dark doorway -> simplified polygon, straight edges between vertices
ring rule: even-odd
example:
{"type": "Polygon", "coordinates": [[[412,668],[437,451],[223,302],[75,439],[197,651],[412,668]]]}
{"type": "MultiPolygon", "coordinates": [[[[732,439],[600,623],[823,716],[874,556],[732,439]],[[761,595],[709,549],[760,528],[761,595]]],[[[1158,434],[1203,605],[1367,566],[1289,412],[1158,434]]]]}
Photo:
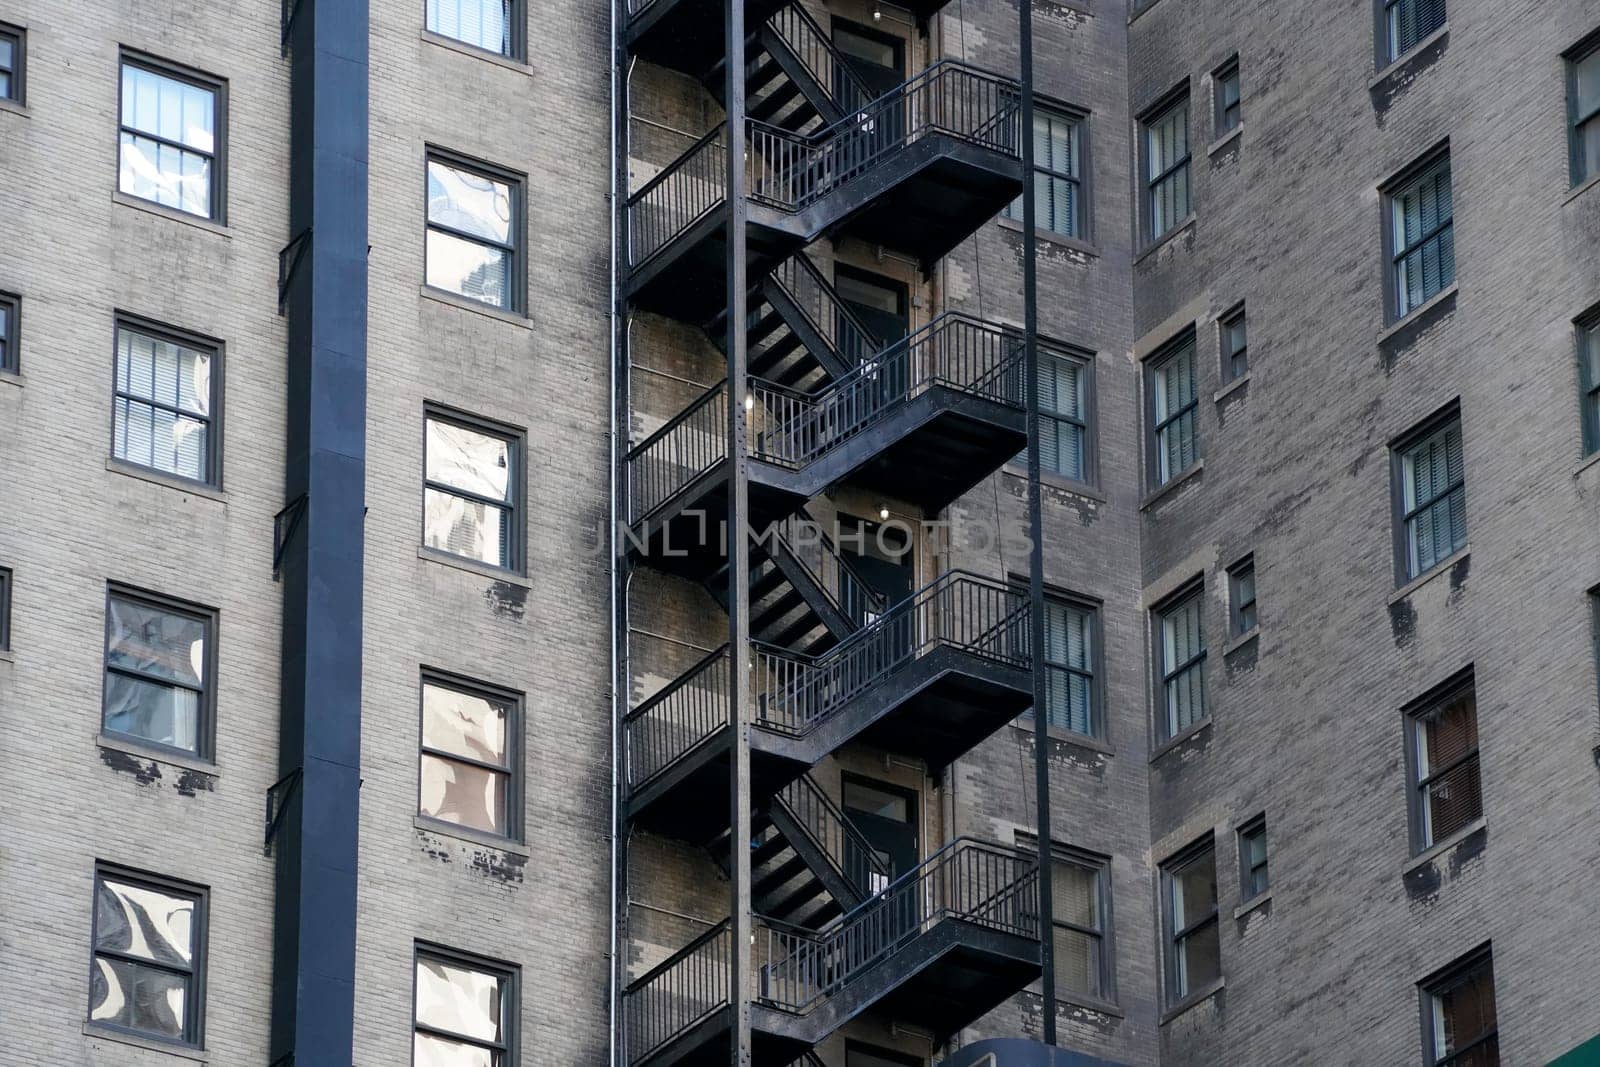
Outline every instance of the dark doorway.
{"type": "Polygon", "coordinates": [[[853,99],[855,91],[842,71],[836,75],[835,96],[845,111],[858,110],[862,105],[899,87],[905,80],[905,43],[904,39],[835,17],[832,21],[832,36],[835,47],[844,57],[849,68],[866,92],[866,99],[853,99]]]}
{"type": "Polygon", "coordinates": [[[909,531],[900,524],[884,524],[840,513],[838,518],[837,541],[838,549],[853,573],[868,588],[863,592],[850,583],[844,589],[843,606],[848,616],[859,624],[871,622],[886,609],[902,602],[912,593],[915,571],[909,531]]]}
{"type": "Polygon", "coordinates": [[[906,337],[909,328],[908,291],[905,284],[870,272],[836,264],[834,287],[842,301],[864,328],[886,347],[906,337]]]}
{"type": "Polygon", "coordinates": [[[877,858],[889,871],[887,879],[875,873],[867,858],[856,851],[860,848],[847,838],[846,862],[852,877],[860,885],[877,893],[887,887],[888,883],[916,866],[919,861],[918,832],[918,802],[917,793],[874,780],[847,774],[842,779],[842,810],[860,832],[877,858]]]}

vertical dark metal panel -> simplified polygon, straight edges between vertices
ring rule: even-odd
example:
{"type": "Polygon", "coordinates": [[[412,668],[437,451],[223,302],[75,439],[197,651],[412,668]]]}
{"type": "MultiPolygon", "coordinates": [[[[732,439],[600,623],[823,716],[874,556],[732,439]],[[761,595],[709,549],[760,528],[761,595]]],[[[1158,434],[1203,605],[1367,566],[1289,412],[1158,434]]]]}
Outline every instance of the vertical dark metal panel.
{"type": "Polygon", "coordinates": [[[1043,574],[1039,380],[1037,333],[1036,206],[1034,196],[1035,181],[1032,0],[1019,0],[1019,28],[1021,99],[1020,130],[1025,185],[1022,220],[1028,440],[1028,506],[1030,553],[1031,645],[1033,664],[1037,838],[1039,854],[1039,931],[1042,968],[1042,1036],[1045,1043],[1055,1045],[1057,1032],[1053,940],[1053,899],[1051,851],[1051,792],[1049,783],[1047,677],[1043,666],[1045,637],[1043,574]]]}
{"type": "Polygon", "coordinates": [[[282,553],[284,600],[279,764],[284,775],[300,770],[300,788],[289,791],[276,841],[271,1063],[349,1067],[353,1053],[362,644],[363,529],[365,465],[368,170],[368,5],[366,0],[300,0],[290,31],[290,235],[308,237],[306,254],[289,281],[286,297],[288,352],[286,500],[306,494],[305,516],[282,553]]]}
{"type": "Polygon", "coordinates": [[[611,0],[616,37],[612,44],[614,173],[612,270],[616,301],[613,324],[614,421],[611,430],[612,461],[616,479],[606,541],[611,557],[614,605],[613,634],[615,669],[613,680],[614,779],[612,832],[615,836],[612,913],[614,957],[609,961],[612,987],[611,1005],[613,1034],[611,1067],[627,1062],[621,991],[626,981],[622,944],[628,928],[628,837],[623,794],[627,753],[622,723],[629,701],[629,563],[617,540],[618,526],[628,514],[629,489],[625,456],[630,443],[631,364],[626,293],[628,249],[627,211],[630,97],[628,79],[628,56],[624,41],[626,21],[626,0],[611,0]]]}
{"type": "Polygon", "coordinates": [[[745,0],[724,0],[726,57],[725,94],[727,118],[726,189],[728,229],[726,270],[729,487],[725,537],[728,555],[730,670],[729,701],[732,735],[732,753],[730,778],[731,954],[730,994],[733,1013],[730,1061],[736,1067],[748,1067],[751,1062],[751,1015],[748,995],[752,963],[751,872],[749,843],[751,839],[751,775],[747,700],[749,683],[748,606],[748,469],[746,427],[747,238],[745,91],[745,0]]]}

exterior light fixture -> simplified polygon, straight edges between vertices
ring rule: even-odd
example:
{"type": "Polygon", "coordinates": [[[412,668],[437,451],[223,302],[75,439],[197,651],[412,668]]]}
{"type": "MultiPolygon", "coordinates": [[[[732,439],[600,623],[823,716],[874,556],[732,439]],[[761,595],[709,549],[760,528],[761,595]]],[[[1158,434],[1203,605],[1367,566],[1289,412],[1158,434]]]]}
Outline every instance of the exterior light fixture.
{"type": "Polygon", "coordinates": [[[890,516],[890,512],[888,506],[880,505],[878,512],[880,521],[884,521],[888,520],[890,516]]]}
{"type": "Polygon", "coordinates": [[[754,399],[753,394],[747,393],[744,399],[744,406],[746,411],[750,411],[753,410],[754,404],[754,399]]]}

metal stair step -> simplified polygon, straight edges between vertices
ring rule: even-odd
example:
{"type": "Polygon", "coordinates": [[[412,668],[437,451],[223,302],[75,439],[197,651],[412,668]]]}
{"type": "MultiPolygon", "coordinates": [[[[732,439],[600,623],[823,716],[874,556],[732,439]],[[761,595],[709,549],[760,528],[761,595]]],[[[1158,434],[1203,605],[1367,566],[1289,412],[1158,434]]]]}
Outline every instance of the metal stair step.
{"type": "MultiPolygon", "coordinates": [[[[765,897],[808,870],[806,864],[799,855],[791,852],[789,858],[785,859],[770,870],[765,870],[758,876],[752,875],[752,894],[765,897]]],[[[752,871],[756,868],[753,852],[752,857],[752,871]]],[[[788,848],[787,841],[784,848],[788,848]]]]}

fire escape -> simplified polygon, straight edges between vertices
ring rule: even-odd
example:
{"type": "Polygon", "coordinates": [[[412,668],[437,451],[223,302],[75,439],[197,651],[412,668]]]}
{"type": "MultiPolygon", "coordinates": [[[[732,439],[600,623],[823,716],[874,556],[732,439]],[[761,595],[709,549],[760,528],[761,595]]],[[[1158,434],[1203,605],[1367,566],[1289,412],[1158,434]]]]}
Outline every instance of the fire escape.
{"type": "MultiPolygon", "coordinates": [[[[897,341],[880,341],[847,305],[806,252],[818,240],[852,237],[912,255],[928,269],[1023,192],[1022,86],[1016,79],[945,58],[886,93],[870,94],[817,21],[798,3],[744,0],[743,95],[723,121],[619,205],[619,288],[626,306],[699,326],[729,355],[729,376],[620,455],[624,568],[653,567],[703,584],[740,623],[731,640],[622,715],[621,814],[627,825],[710,849],[729,869],[747,929],[729,918],[625,985],[619,1005],[625,1064],[729,1063],[731,1046],[747,1040],[754,1064],[819,1066],[811,1048],[865,1011],[924,1028],[941,1041],[1041,976],[1041,903],[1037,854],[993,843],[958,838],[895,878],[808,771],[844,746],[858,742],[923,760],[935,774],[1026,710],[1035,700],[1035,600],[1027,587],[951,570],[894,604],[878,595],[809,516],[807,502],[840,485],[876,490],[935,514],[1028,446],[1028,338],[1023,330],[947,311],[897,341]],[[742,514],[749,539],[731,546],[725,520],[742,514]],[[729,143],[742,144],[740,167],[729,168],[729,143]]],[[[726,0],[630,0],[618,53],[690,74],[727,104],[726,0]]],[[[917,0],[912,13],[926,20],[943,0],[917,0]]]]}

